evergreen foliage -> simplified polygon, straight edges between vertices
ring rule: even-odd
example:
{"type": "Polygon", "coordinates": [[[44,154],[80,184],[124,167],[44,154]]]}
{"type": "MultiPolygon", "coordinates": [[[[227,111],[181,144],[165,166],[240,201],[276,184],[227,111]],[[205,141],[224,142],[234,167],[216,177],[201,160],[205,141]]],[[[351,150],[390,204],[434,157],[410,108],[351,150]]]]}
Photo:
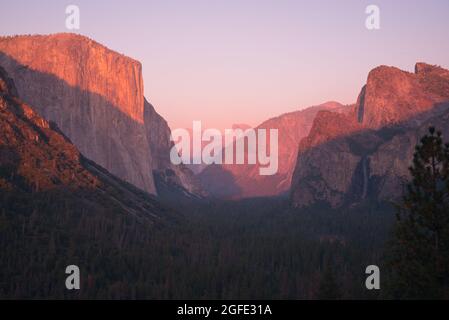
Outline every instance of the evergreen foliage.
{"type": "Polygon", "coordinates": [[[397,207],[397,220],[391,245],[389,261],[392,269],[391,282],[391,293],[394,298],[407,298],[412,299],[421,298],[428,299],[449,298],[449,144],[443,144],[443,135],[432,126],[416,147],[410,172],[412,177],[401,202],[397,207]]]}

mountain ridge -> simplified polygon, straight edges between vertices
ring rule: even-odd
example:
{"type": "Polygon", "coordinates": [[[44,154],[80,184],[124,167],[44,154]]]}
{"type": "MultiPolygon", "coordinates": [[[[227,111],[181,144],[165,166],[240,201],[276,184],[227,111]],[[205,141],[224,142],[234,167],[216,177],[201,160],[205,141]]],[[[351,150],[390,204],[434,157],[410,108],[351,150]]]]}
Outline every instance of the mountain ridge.
{"type": "Polygon", "coordinates": [[[198,175],[205,189],[209,190],[212,195],[217,197],[238,198],[281,195],[287,192],[290,186],[290,182],[296,160],[297,149],[301,139],[307,135],[310,129],[314,118],[320,110],[334,110],[337,112],[343,112],[347,107],[335,101],[330,101],[322,104],[282,114],[271,118],[263,122],[253,129],[266,129],[268,133],[270,129],[278,129],[278,148],[279,158],[278,171],[275,175],[269,176],[259,176],[259,164],[251,165],[246,164],[242,165],[213,165],[206,168],[198,175]],[[225,182],[221,181],[217,177],[221,177],[225,182]]]}
{"type": "Polygon", "coordinates": [[[345,116],[330,112],[318,112],[308,136],[301,141],[291,187],[290,198],[294,207],[305,207],[318,202],[325,202],[335,207],[358,202],[370,197],[380,200],[393,199],[400,196],[403,184],[409,177],[408,168],[411,163],[414,147],[419,139],[419,135],[426,132],[427,126],[434,125],[445,132],[449,129],[441,119],[447,119],[449,98],[449,72],[443,68],[424,63],[416,63],[414,73],[406,72],[394,67],[380,66],[369,72],[366,85],[362,87],[357,102],[345,116]]]}

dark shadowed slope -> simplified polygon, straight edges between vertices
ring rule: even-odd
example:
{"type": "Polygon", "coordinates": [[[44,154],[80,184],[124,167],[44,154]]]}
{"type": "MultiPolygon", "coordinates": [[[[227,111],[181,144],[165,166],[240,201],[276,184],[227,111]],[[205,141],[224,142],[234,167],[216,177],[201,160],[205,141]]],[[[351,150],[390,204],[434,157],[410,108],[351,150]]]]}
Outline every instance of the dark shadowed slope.
{"type": "Polygon", "coordinates": [[[144,279],[139,278],[139,270],[149,269],[159,258],[147,250],[154,232],[177,224],[181,216],[162,207],[154,197],[112,175],[106,170],[84,157],[77,149],[53,124],[46,121],[19,99],[12,80],[8,78],[4,70],[0,68],[0,289],[0,297],[12,298],[113,297],[122,295],[131,296],[130,289],[136,290],[137,283],[145,283],[144,279]],[[65,267],[72,264],[78,265],[82,272],[83,291],[71,294],[64,287],[65,267]]]}
{"type": "Polygon", "coordinates": [[[123,212],[155,221],[160,220],[164,214],[162,208],[158,206],[157,201],[144,192],[112,175],[104,169],[81,155],[77,149],[59,130],[54,124],[46,121],[17,97],[17,91],[12,80],[7,77],[5,71],[1,69],[1,91],[0,104],[1,108],[0,153],[0,163],[2,170],[0,180],[2,189],[6,190],[34,194],[63,188],[69,190],[88,190],[103,200],[120,207],[123,212]]]}

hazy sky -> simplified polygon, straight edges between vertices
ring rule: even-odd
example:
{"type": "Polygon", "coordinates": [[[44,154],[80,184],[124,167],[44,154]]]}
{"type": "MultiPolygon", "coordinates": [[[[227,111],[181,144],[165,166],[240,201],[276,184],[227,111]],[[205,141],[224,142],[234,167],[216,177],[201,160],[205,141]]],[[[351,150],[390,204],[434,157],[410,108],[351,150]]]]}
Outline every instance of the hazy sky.
{"type": "Polygon", "coordinates": [[[342,0],[314,1],[231,1],[189,1],[153,1],[143,0],[109,1],[1,0],[0,35],[68,32],[65,28],[65,7],[70,4],[79,5],[81,13],[81,29],[77,32],[88,36],[112,49],[125,54],[142,62],[146,97],[167,120],[172,128],[191,126],[192,120],[202,120],[206,127],[229,128],[234,122],[255,125],[273,116],[330,100],[346,103],[354,103],[370,69],[381,64],[392,65],[411,71],[416,61],[423,61],[449,68],[449,0],[419,1],[342,0]],[[372,31],[365,28],[365,7],[373,3],[380,7],[381,29],[372,31]]]}

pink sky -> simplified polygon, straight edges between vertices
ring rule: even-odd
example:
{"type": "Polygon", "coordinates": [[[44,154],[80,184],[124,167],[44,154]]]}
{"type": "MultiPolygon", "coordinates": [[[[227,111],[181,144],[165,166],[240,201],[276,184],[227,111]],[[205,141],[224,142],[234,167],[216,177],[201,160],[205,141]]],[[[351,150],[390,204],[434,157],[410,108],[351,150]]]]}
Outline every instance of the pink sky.
{"type": "MultiPolygon", "coordinates": [[[[146,1],[142,0],[114,1],[82,1],[70,1],[81,9],[81,27],[79,31],[112,49],[142,61],[146,96],[172,128],[190,127],[193,120],[201,120],[204,127],[229,128],[235,123],[245,123],[254,126],[271,117],[331,100],[347,103],[355,101],[370,69],[381,64],[393,65],[412,72],[416,60],[449,67],[449,0],[423,1],[368,1],[358,0],[336,1],[231,1],[146,1]],[[370,31],[365,28],[365,7],[373,2],[381,9],[381,30],[370,31]]],[[[17,0],[13,1],[0,0],[2,15],[0,22],[0,35],[65,32],[65,1],[44,0],[38,1],[17,0]]]]}

